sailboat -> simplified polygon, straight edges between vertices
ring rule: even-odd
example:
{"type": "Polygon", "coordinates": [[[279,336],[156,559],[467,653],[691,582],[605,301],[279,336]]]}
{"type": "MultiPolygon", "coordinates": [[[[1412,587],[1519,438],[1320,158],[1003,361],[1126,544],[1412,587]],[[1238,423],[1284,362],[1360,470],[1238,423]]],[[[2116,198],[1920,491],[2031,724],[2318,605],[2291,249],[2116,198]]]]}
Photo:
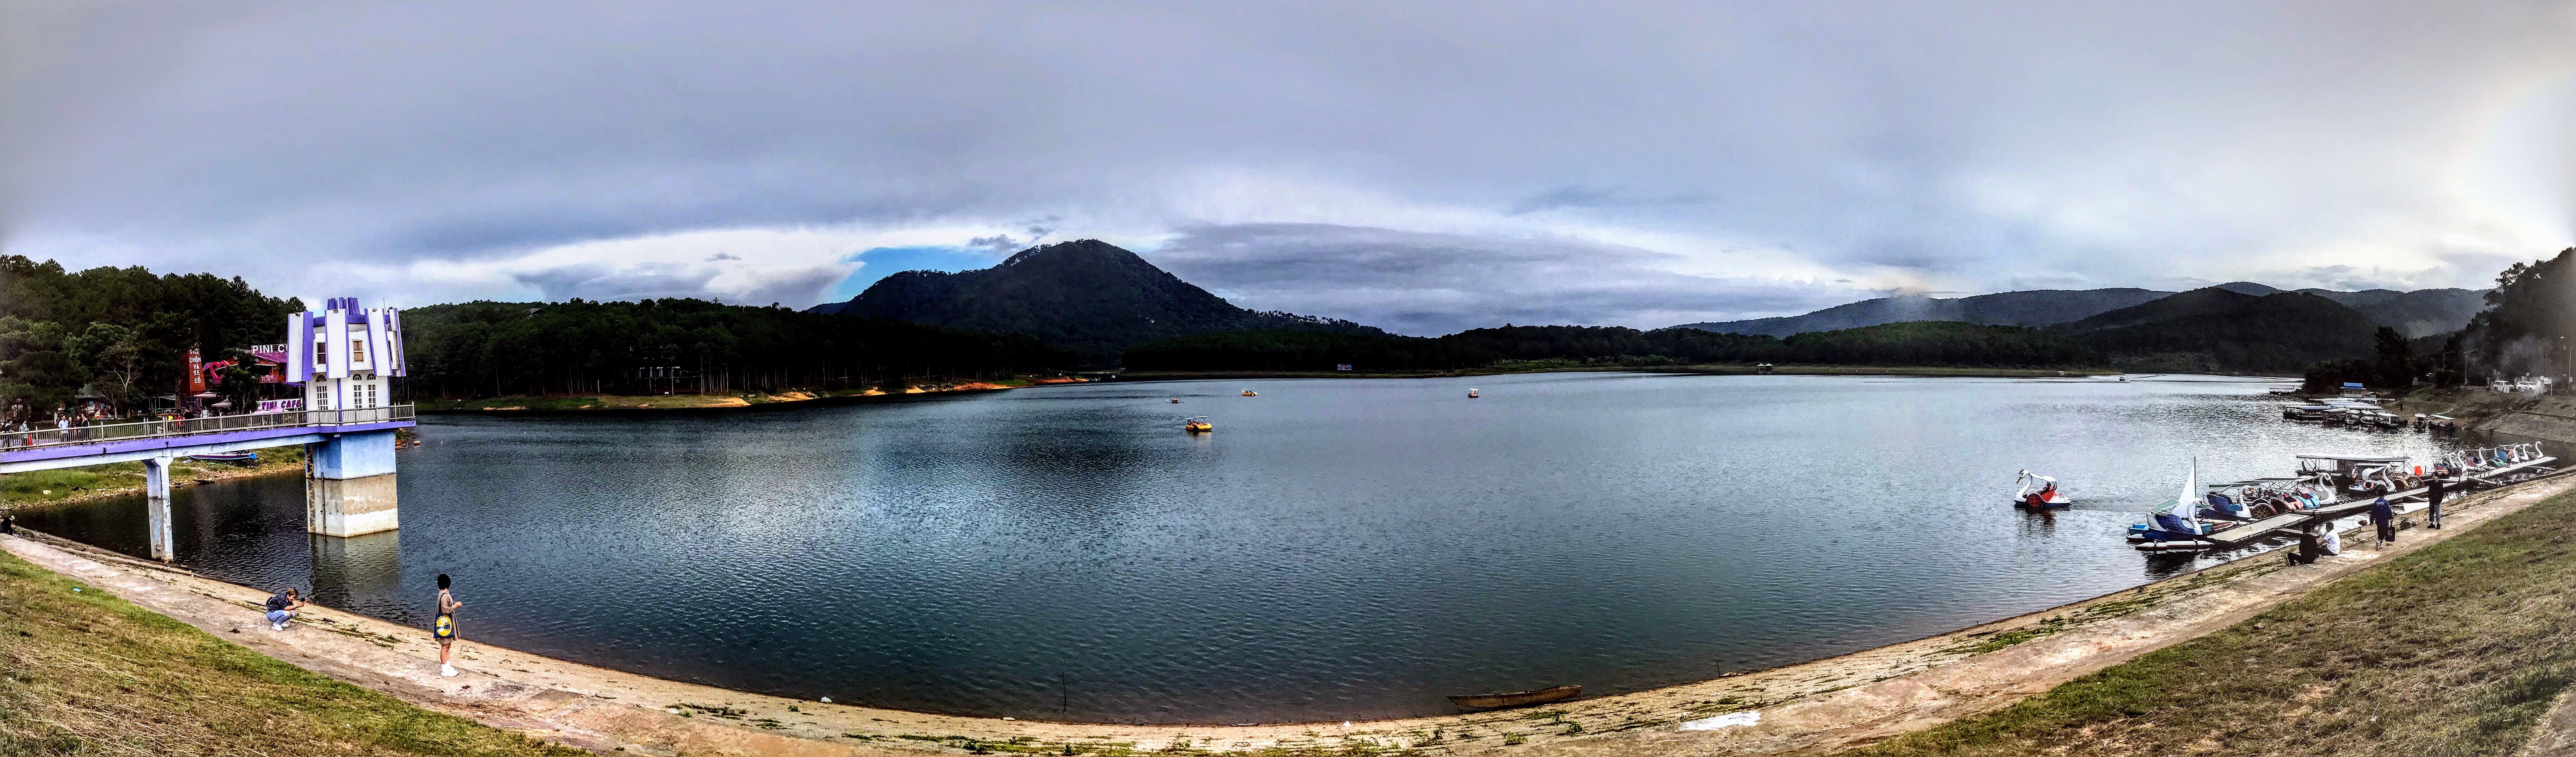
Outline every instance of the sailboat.
{"type": "Polygon", "coordinates": [[[2200,539],[2211,532],[2234,524],[2226,523],[2213,526],[2198,515],[2203,498],[2197,472],[2196,458],[2192,458],[2186,476],[2176,498],[2160,504],[2149,511],[2149,523],[2132,525],[2129,529],[2129,541],[2140,551],[2183,551],[2207,549],[2216,546],[2200,539]]]}

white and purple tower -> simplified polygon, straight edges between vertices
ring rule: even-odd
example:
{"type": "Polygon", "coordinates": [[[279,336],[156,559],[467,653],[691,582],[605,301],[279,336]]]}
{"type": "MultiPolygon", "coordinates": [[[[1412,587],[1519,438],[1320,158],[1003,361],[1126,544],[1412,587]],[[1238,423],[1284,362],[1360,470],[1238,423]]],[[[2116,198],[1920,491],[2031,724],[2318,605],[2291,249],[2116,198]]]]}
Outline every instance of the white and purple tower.
{"type": "Polygon", "coordinates": [[[392,405],[387,378],[407,375],[398,309],[391,308],[361,309],[355,297],[329,298],[323,313],[301,312],[288,315],[285,373],[285,381],[303,383],[305,410],[364,410],[392,405]]]}
{"type": "MultiPolygon", "coordinates": [[[[285,380],[304,385],[305,424],[358,425],[363,428],[410,418],[406,408],[393,407],[389,378],[407,375],[399,312],[394,308],[362,309],[354,297],[328,299],[323,313],[299,312],[287,316],[285,380]]],[[[396,431],[388,428],[329,436],[306,446],[308,465],[308,532],[343,537],[397,530],[396,431]]]]}

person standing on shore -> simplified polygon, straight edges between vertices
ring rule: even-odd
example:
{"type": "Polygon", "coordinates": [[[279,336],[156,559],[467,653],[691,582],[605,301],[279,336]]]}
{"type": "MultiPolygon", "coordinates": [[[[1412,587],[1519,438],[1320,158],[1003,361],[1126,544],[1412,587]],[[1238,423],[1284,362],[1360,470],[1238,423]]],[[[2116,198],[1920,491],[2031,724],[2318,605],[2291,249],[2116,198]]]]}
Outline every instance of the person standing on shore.
{"type": "Polygon", "coordinates": [[[2396,541],[2396,532],[2394,520],[2394,509],[2385,496],[2376,499],[2371,506],[2370,520],[2376,528],[2376,533],[2380,546],[2384,547],[2396,541]]]}
{"type": "Polygon", "coordinates": [[[451,577],[443,573],[437,576],[437,611],[433,625],[434,635],[439,645],[440,675],[450,677],[458,675],[451,663],[451,654],[456,635],[453,611],[463,607],[463,603],[455,601],[451,593],[451,577]]]}
{"type": "Polygon", "coordinates": [[[2428,517],[2428,529],[2442,529],[2442,506],[2445,494],[2445,485],[2438,475],[2427,479],[2427,495],[2429,504],[2428,517]]]}

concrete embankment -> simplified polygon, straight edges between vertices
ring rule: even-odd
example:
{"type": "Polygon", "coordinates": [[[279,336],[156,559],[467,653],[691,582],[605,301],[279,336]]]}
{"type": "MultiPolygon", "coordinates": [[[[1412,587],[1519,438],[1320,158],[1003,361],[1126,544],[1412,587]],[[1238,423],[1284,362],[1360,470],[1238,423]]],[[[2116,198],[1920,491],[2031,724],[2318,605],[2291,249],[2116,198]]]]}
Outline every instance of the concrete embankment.
{"type": "Polygon", "coordinates": [[[1164,750],[1216,752],[1304,751],[1673,755],[1808,753],[1861,744],[1996,710],[2060,683],[2230,625],[2325,584],[2576,487],[2576,476],[2561,475],[2463,498],[2442,531],[2412,530],[2391,550],[2375,550],[2356,534],[2347,553],[2316,565],[2289,567],[2276,557],[2256,557],[2078,603],[1942,635],[1818,661],[1691,684],[1576,701],[1535,709],[1370,722],[1236,726],[1133,726],[945,716],[771,697],[651,678],[473,643],[469,617],[456,679],[435,675],[435,648],[423,631],[321,607],[285,632],[272,632],[256,615],[263,592],[46,538],[0,538],[0,549],[277,659],[429,707],[559,743],[644,754],[881,754],[984,749],[1008,743],[1010,750],[1110,754],[1164,750]]]}

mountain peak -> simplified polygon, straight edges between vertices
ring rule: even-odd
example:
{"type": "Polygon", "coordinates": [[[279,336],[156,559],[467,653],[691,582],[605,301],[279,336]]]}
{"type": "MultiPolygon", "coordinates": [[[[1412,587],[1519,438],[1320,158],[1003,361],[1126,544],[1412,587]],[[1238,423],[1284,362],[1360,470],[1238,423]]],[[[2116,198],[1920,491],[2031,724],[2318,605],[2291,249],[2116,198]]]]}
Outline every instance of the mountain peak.
{"type": "Polygon", "coordinates": [[[1154,267],[1133,252],[1097,239],[1081,239],[1031,247],[1013,255],[996,267],[1014,266],[1034,262],[1073,261],[1085,258],[1104,259],[1121,263],[1134,263],[1154,267]]]}
{"type": "Polygon", "coordinates": [[[1024,333],[1074,350],[1087,364],[1112,365],[1126,347],[1164,337],[1244,329],[1285,329],[1383,333],[1350,322],[1244,310],[1163,270],[1133,252],[1094,238],[1029,247],[991,268],[950,273],[908,271],[884,277],[850,301],[816,306],[818,312],[891,319],[993,333],[1024,333]]]}
{"type": "Polygon", "coordinates": [[[2244,281],[2236,281],[2216,285],[2208,288],[2221,289],[2237,293],[2260,297],[2284,291],[2264,284],[2244,281]]]}

